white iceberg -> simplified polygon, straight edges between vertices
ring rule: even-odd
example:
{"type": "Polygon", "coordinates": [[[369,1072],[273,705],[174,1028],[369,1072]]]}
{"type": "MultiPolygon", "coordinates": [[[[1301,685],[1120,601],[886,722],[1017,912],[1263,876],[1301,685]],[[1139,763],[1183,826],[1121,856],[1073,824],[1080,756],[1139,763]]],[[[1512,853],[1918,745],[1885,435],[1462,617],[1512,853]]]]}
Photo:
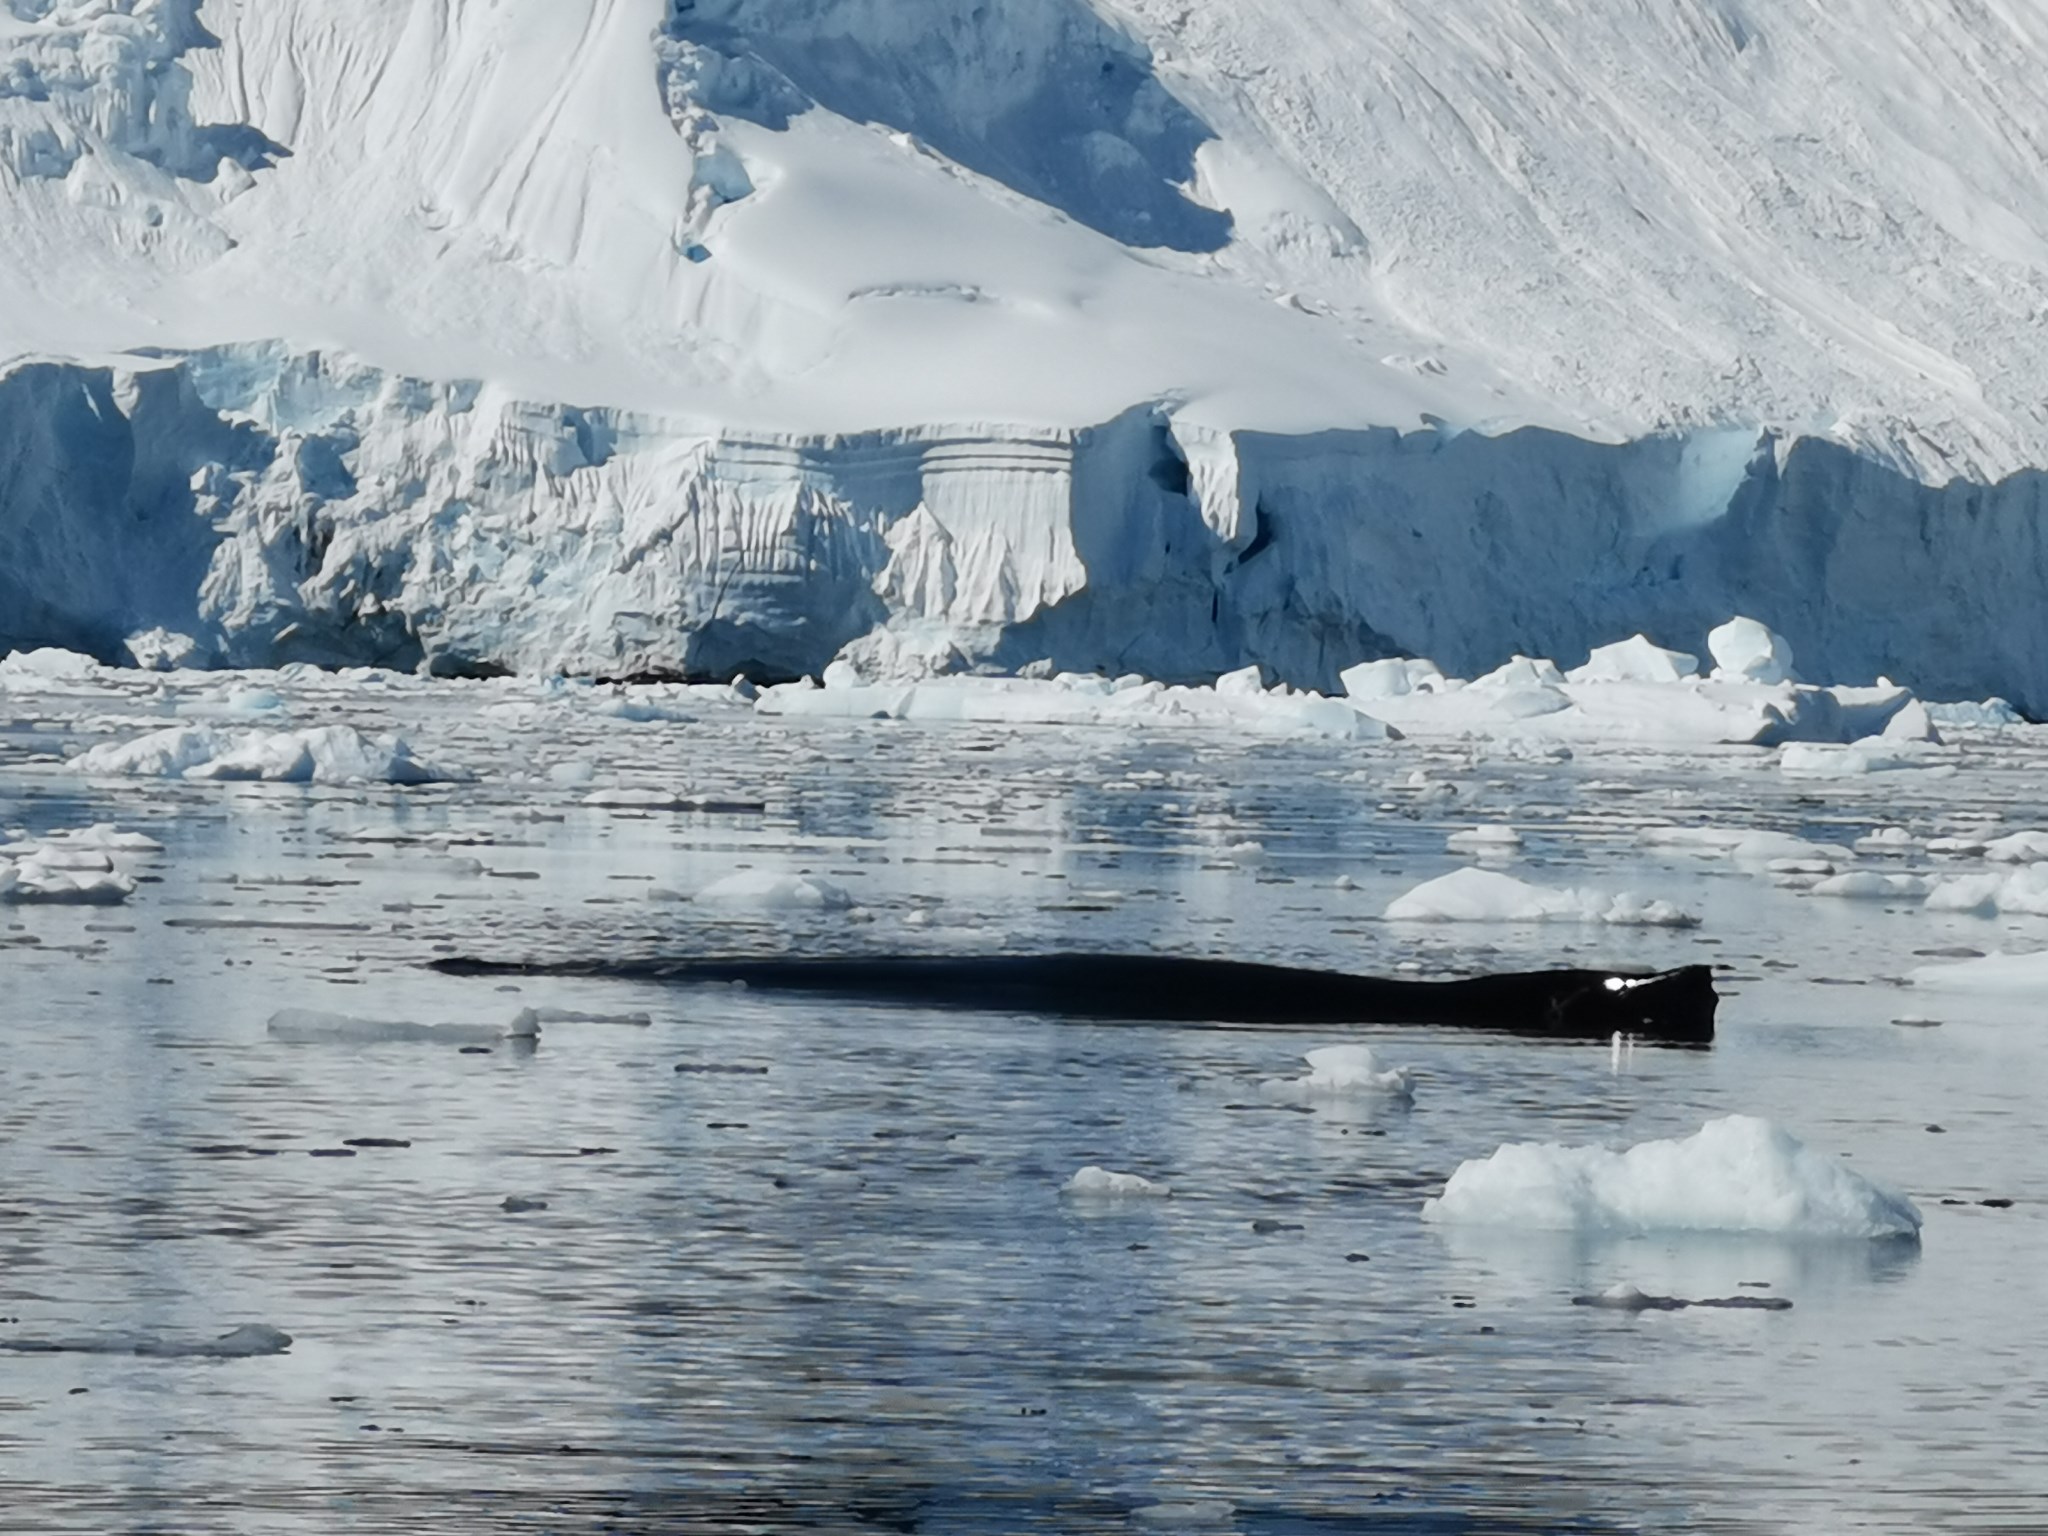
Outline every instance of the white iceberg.
{"type": "Polygon", "coordinates": [[[1410,922],[1601,922],[1621,926],[1696,927],[1699,917],[1664,900],[1649,900],[1629,891],[1612,895],[1591,889],[1549,887],[1522,881],[1500,872],[1467,867],[1419,885],[1391,902],[1383,914],[1388,920],[1410,922]]]}
{"type": "Polygon", "coordinates": [[[1736,1115],[1710,1121],[1691,1137],[1642,1142],[1624,1151],[1543,1143],[1505,1144],[1489,1157],[1464,1162],[1452,1175],[1441,1195],[1424,1203],[1422,1217],[1432,1223],[1628,1235],[1658,1232],[1753,1234],[1810,1239],[1871,1239],[1917,1235],[1922,1218],[1910,1199],[1843,1166],[1841,1160],[1810,1150],[1782,1128],[1759,1117],[1736,1115]]]}

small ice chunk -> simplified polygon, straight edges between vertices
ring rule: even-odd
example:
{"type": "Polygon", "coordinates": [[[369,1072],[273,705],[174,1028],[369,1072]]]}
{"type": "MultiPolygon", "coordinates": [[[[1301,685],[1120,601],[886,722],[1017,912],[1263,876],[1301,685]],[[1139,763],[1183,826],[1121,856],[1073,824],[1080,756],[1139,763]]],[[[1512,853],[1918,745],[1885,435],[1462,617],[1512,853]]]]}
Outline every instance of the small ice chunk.
{"type": "Polygon", "coordinates": [[[1371,1048],[1361,1044],[1339,1044],[1315,1049],[1304,1053],[1311,1070],[1306,1076],[1290,1079],[1267,1079],[1259,1086],[1263,1096],[1300,1103],[1322,1097],[1383,1096],[1405,1101],[1413,1101],[1413,1076],[1409,1068],[1379,1069],[1371,1048]]]}
{"type": "Polygon", "coordinates": [[[1796,1238],[1878,1238],[1916,1235],[1922,1222],[1918,1210],[1903,1196],[1802,1145],[1784,1129],[1757,1117],[1735,1115],[1709,1121],[1690,1138],[1645,1141],[1624,1151],[1543,1143],[1508,1143],[1488,1157],[1467,1161],[1451,1176],[1441,1196],[1424,1202],[1422,1216],[1428,1222],[1633,1235],[1654,1232],[1754,1233],[1796,1238]]]}
{"type": "Polygon", "coordinates": [[[1757,620],[1738,616],[1710,631],[1707,649],[1715,662],[1715,680],[1773,685],[1796,682],[1792,649],[1788,641],[1757,620]]]}
{"type": "Polygon", "coordinates": [[[804,875],[779,874],[765,870],[746,870],[729,875],[699,890],[694,899],[699,905],[764,910],[845,910],[853,907],[853,898],[847,890],[831,882],[804,875]]]}
{"type": "Polygon", "coordinates": [[[63,869],[34,856],[18,862],[0,855],[0,902],[21,905],[111,906],[125,903],[137,888],[136,882],[126,875],[102,871],[63,869]]]}
{"type": "Polygon", "coordinates": [[[1406,696],[1412,692],[1439,691],[1446,681],[1440,668],[1430,660],[1397,658],[1387,660],[1364,662],[1344,670],[1340,675],[1340,682],[1347,697],[1355,701],[1369,701],[1406,696]]]}
{"type": "Polygon", "coordinates": [[[1086,1197],[1164,1197],[1171,1193],[1169,1186],[1133,1173],[1112,1171],[1093,1164],[1079,1169],[1062,1189],[1065,1194],[1086,1197]]]}
{"type": "Polygon", "coordinates": [[[1474,853],[1482,855],[1508,855],[1523,845],[1523,839],[1513,827],[1504,825],[1482,825],[1450,834],[1446,840],[1449,851],[1474,853]]]}
{"type": "Polygon", "coordinates": [[[1467,687],[1478,690],[1559,687],[1565,684],[1566,678],[1554,662],[1546,658],[1531,658],[1516,653],[1510,661],[1470,682],[1467,687]]]}
{"type": "Polygon", "coordinates": [[[133,665],[143,671],[166,672],[202,664],[203,660],[199,643],[189,635],[158,626],[128,636],[123,645],[133,665]]]}
{"type": "Polygon", "coordinates": [[[1866,900],[1921,899],[1929,893],[1930,883],[1926,878],[1910,874],[1853,871],[1831,876],[1810,887],[1809,894],[1816,896],[1866,900]]]}
{"type": "Polygon", "coordinates": [[[1566,680],[1573,684],[1608,682],[1676,683],[1698,675],[1698,660],[1694,655],[1660,648],[1641,633],[1625,640],[1593,649],[1586,663],[1566,674],[1566,680]]]}

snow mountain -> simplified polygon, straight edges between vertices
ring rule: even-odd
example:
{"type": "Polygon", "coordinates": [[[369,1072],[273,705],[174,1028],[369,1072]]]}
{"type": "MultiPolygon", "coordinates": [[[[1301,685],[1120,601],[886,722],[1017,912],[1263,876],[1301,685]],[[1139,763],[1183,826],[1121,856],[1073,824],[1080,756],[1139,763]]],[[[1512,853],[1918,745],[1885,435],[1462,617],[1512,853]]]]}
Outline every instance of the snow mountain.
{"type": "Polygon", "coordinates": [[[1786,635],[1809,674],[2048,704],[2040,467],[2048,466],[2047,15],[1975,0],[761,0],[0,0],[0,647],[52,643],[152,664],[377,663],[452,672],[801,676],[840,656],[873,675],[1032,663],[1190,679],[1253,663],[1307,686],[1369,657],[1420,652],[1470,674],[1522,652],[1570,661],[1632,629],[1687,648],[1736,611],[1786,635]]]}

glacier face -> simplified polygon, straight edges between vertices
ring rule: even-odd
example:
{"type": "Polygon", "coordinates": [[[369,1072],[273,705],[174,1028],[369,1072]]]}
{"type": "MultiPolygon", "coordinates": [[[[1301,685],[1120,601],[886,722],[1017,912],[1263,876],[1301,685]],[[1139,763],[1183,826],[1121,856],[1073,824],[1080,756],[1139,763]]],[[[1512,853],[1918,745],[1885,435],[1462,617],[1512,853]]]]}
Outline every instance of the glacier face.
{"type": "Polygon", "coordinates": [[[1514,652],[1567,659],[1637,629],[1689,647],[1738,607],[1759,613],[1790,640],[1808,675],[1860,680],[1887,673],[1935,696],[2008,691],[2024,709],[2048,712],[2048,629],[2039,616],[2043,475],[1933,488],[1839,445],[1766,435],[1650,438],[1613,446],[1535,427],[1501,435],[1379,428],[1306,434],[1215,432],[1148,405],[1081,429],[951,425],[832,435],[702,432],[659,416],[528,403],[479,383],[432,384],[336,356],[273,347],[219,349],[132,371],[37,362],[0,374],[0,644],[65,644],[117,659],[129,634],[158,627],[194,639],[199,660],[246,665],[298,660],[485,672],[784,677],[819,673],[838,654],[878,676],[1030,664],[1194,680],[1255,662],[1293,684],[1335,691],[1339,671],[1362,658],[1407,651],[1473,674],[1514,652]]]}
{"type": "Polygon", "coordinates": [[[1911,48],[1894,0],[1809,9],[1744,0],[1476,0],[1459,8],[1401,0],[513,0],[3,0],[0,43],[0,646],[55,642],[115,658],[143,630],[190,636],[195,661],[375,661],[453,671],[803,675],[841,654],[877,673],[1033,663],[1195,679],[1251,663],[1313,687],[1364,657],[1412,650],[1476,673],[1520,651],[1567,661],[1634,629],[1688,649],[1735,611],[1766,619],[1816,676],[1895,676],[1928,693],[2001,693],[2048,713],[2040,506],[2048,269],[2037,170],[2048,106],[2037,68],[2048,26],[2028,13],[1909,0],[1911,48]]]}

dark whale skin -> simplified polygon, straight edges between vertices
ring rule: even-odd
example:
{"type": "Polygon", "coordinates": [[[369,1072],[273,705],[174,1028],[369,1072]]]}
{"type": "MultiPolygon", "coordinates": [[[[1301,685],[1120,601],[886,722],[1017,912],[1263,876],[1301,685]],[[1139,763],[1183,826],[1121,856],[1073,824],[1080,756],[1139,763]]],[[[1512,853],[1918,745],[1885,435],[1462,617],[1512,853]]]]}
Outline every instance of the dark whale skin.
{"type": "Polygon", "coordinates": [[[1561,968],[1439,981],[1375,978],[1293,967],[1181,956],[1075,953],[1050,955],[689,957],[522,963],[453,958],[433,961],[434,969],[457,975],[544,975],[662,981],[683,984],[741,983],[763,992],[787,992],[899,1006],[1044,1015],[1068,1019],[1276,1027],[1356,1024],[1409,1024],[1459,1027],[1556,1040],[1607,1040],[1617,1032],[1655,1043],[1701,1047],[1712,1043],[1717,999],[1709,966],[1693,965],[1656,973],[1561,968]]]}

